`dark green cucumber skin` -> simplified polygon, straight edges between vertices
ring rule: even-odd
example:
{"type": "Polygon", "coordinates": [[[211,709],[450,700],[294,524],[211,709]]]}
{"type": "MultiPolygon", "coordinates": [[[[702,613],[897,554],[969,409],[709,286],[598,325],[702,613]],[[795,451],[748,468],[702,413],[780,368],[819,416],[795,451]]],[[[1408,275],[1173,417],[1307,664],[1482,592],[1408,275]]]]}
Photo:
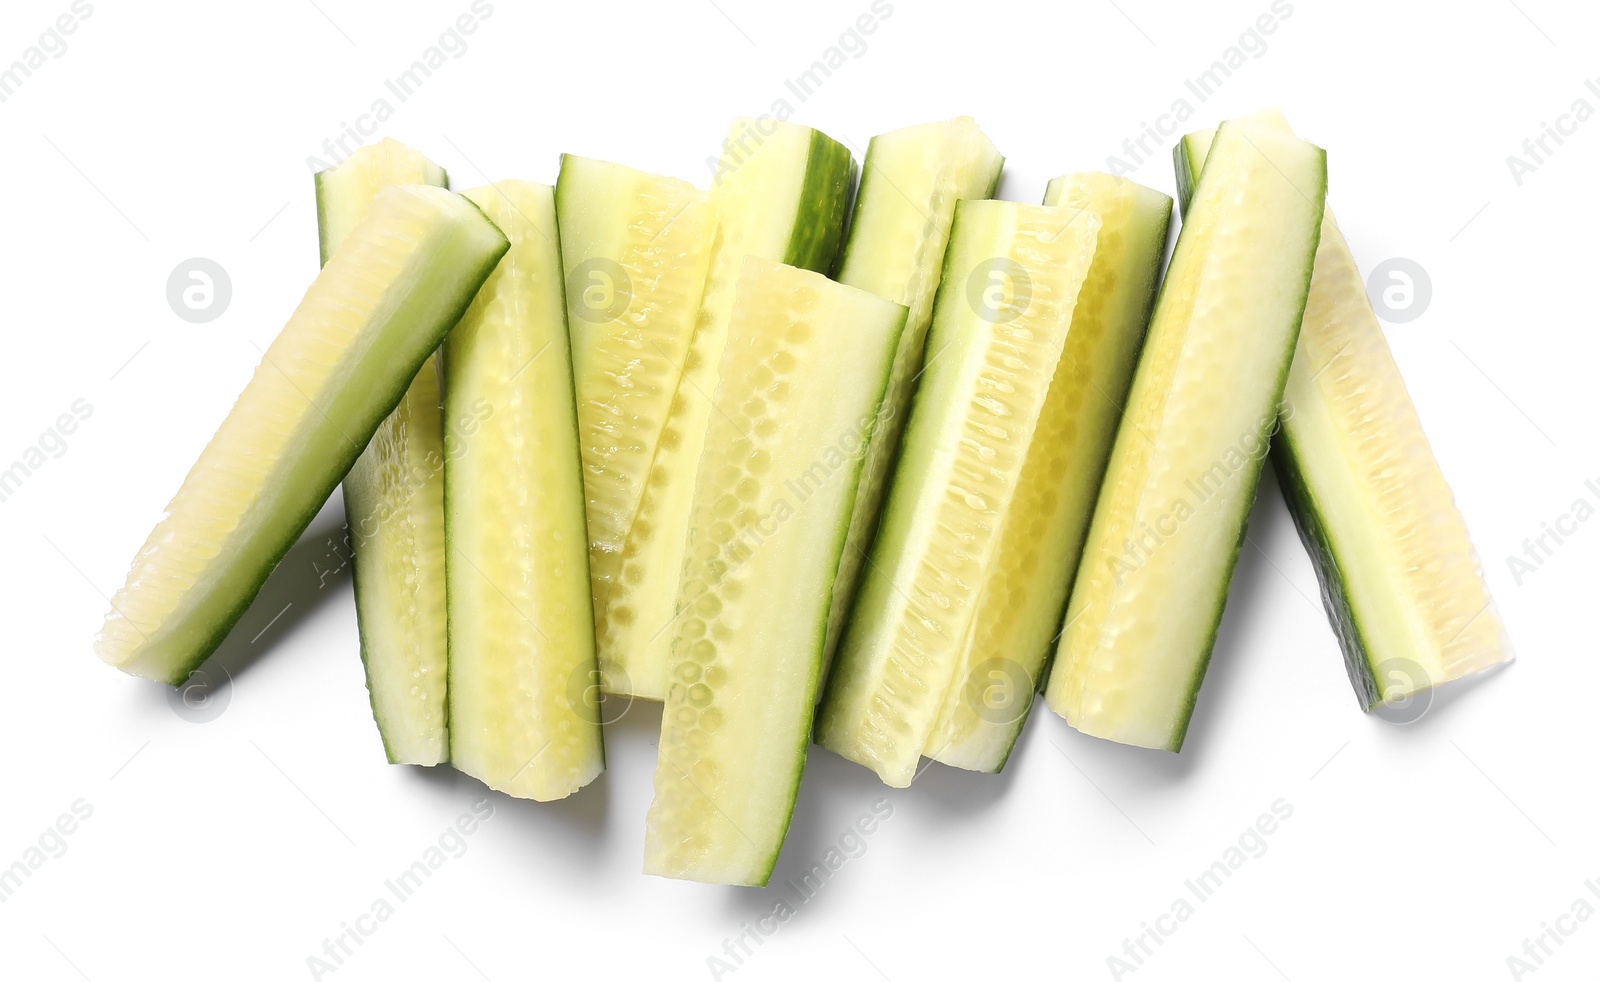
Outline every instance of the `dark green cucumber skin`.
{"type": "MultiPolygon", "coordinates": [[[[327,231],[329,223],[327,202],[328,192],[325,175],[337,170],[339,165],[317,172],[314,176],[319,245],[319,266],[325,267],[333,252],[333,246],[329,241],[327,231]]],[[[358,647],[369,697],[375,720],[379,719],[376,698],[371,682],[370,655],[365,632],[361,630],[359,612],[361,608],[357,605],[358,619],[358,647]]],[[[350,534],[352,547],[349,563],[351,571],[353,596],[359,597],[361,589],[360,569],[354,554],[353,543],[357,533],[350,523],[353,513],[348,497],[340,486],[341,496],[344,500],[344,508],[346,516],[346,527],[350,534]]],[[[387,735],[386,727],[380,723],[377,727],[387,762],[391,764],[403,764],[408,762],[397,759],[387,735]]],[[[413,371],[390,413],[399,405],[416,374],[413,371]]],[[[441,167],[441,187],[449,189],[448,173],[441,167]]],[[[448,698],[445,705],[446,731],[448,735],[448,698]]],[[[362,442],[362,454],[372,434],[368,435],[362,442]]],[[[380,419],[379,426],[388,418],[389,413],[385,413],[380,419]]],[[[360,456],[359,452],[351,462],[350,468],[360,456]]],[[[421,371],[421,363],[416,370],[421,371]]],[[[452,322],[459,319],[459,314],[452,322]]]]}
{"type": "MultiPolygon", "coordinates": [[[[1233,543],[1211,619],[1211,626],[1190,687],[1186,708],[1174,729],[1172,742],[1165,748],[1175,753],[1181,750],[1213,651],[1238,557],[1248,530],[1248,514],[1253,505],[1265,459],[1283,441],[1270,441],[1279,428],[1275,419],[1263,435],[1269,444],[1268,452],[1252,456],[1246,470],[1246,483],[1241,486],[1251,501],[1240,521],[1238,538],[1233,543]]],[[[1325,206],[1327,183],[1325,177],[1314,193],[1317,199],[1313,202],[1318,216],[1311,238],[1309,251],[1300,289],[1299,311],[1295,316],[1295,327],[1288,338],[1272,402],[1282,412],[1282,402],[1308,296],[1321,230],[1321,216],[1325,206]]],[[[1185,145],[1181,140],[1174,153],[1181,209],[1185,211],[1204,174],[1204,168],[1196,175],[1186,158],[1185,145]]],[[[1326,152],[1319,150],[1323,163],[1324,176],[1326,172],[1326,152]]],[[[1218,139],[1229,124],[1225,122],[1218,130],[1218,139]]]]}
{"type": "Polygon", "coordinates": [[[832,267],[843,240],[844,227],[856,174],[856,165],[849,149],[819,131],[813,129],[804,180],[797,205],[797,214],[809,216],[809,220],[796,221],[781,261],[796,267],[826,274],[832,267]]]}
{"type": "Polygon", "coordinates": [[[1196,168],[1189,150],[1187,139],[1182,139],[1175,146],[1173,152],[1176,183],[1180,216],[1186,215],[1187,207],[1200,177],[1200,170],[1196,168]]]}
{"type": "MultiPolygon", "coordinates": [[[[331,472],[337,476],[314,484],[305,495],[307,506],[292,524],[284,526],[277,541],[272,544],[272,561],[264,566],[254,585],[237,599],[216,621],[216,627],[190,658],[166,680],[169,685],[179,686],[216,651],[231,632],[260,591],[266,580],[299,538],[356,460],[378,428],[399,403],[422,364],[471,303],[475,290],[464,301],[451,317],[445,319],[433,342],[399,379],[392,393],[386,397],[368,421],[364,421],[349,434],[352,439],[345,454],[331,472]]],[[[471,274],[479,285],[488,278],[509,246],[502,234],[502,245],[483,266],[471,274]]],[[[484,221],[494,227],[485,215],[484,221]]]]}
{"type": "MultiPolygon", "coordinates": [[[[1305,472],[1291,436],[1285,430],[1280,441],[1275,442],[1270,452],[1282,495],[1316,572],[1325,611],[1340,647],[1348,676],[1364,711],[1370,711],[1382,701],[1373,660],[1365,641],[1366,633],[1352,603],[1344,573],[1348,566],[1340,560],[1331,535],[1322,519],[1322,510],[1305,477],[1305,472]]],[[[1199,173],[1186,140],[1182,140],[1173,148],[1181,206],[1186,207],[1199,173]]]]}
{"type": "Polygon", "coordinates": [[[842,229],[843,245],[828,272],[829,277],[837,280],[857,245],[855,234],[861,203],[867,199],[869,192],[873,186],[872,175],[875,169],[872,164],[874,151],[879,139],[878,135],[870,139],[863,161],[857,185],[849,205],[847,219],[842,229]]]}
{"type": "Polygon", "coordinates": [[[1344,565],[1340,562],[1330,534],[1321,519],[1321,510],[1306,480],[1291,438],[1285,432],[1284,437],[1273,449],[1272,459],[1282,492],[1300,537],[1317,573],[1323,605],[1340,646],[1348,676],[1365,712],[1381,703],[1381,695],[1359,620],[1351,603],[1343,574],[1344,565]]]}
{"type": "MultiPolygon", "coordinates": [[[[817,709],[816,692],[820,686],[832,597],[832,575],[823,590],[825,596],[820,611],[809,661],[807,691],[812,694],[805,701],[804,711],[810,718],[800,732],[795,754],[796,762],[791,796],[783,827],[777,839],[778,848],[774,850],[758,885],[765,888],[775,867],[792,821],[808,751],[816,723],[817,709]]],[[[870,433],[863,438],[861,453],[856,454],[850,476],[852,491],[851,501],[843,508],[834,533],[833,568],[835,577],[846,547],[855,493],[859,492],[859,481],[864,464],[870,433]]],[[[893,369],[895,351],[906,323],[906,312],[899,317],[899,328],[892,332],[878,395],[872,406],[874,420],[879,416],[893,369]]]]}

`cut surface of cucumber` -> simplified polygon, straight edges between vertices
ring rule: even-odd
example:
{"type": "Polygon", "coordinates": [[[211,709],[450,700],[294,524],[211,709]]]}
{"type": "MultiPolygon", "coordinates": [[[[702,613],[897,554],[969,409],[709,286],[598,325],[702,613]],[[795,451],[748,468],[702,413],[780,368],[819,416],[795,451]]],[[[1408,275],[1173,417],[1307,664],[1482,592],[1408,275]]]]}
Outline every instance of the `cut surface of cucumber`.
{"type": "Polygon", "coordinates": [[[843,547],[864,449],[884,392],[906,308],[822,276],[751,256],[743,264],[694,496],[671,652],[653,801],[648,818],[645,872],[708,882],[757,886],[767,883],[790,820],[804,762],[816,697],[832,584],[843,547]]]}
{"type": "Polygon", "coordinates": [[[1004,516],[1002,536],[994,562],[985,572],[978,603],[940,713],[923,752],[933,759],[967,769],[994,772],[1003,768],[1031,707],[1066,606],[1067,597],[1152,308],[1164,254],[1172,207],[1169,196],[1107,174],[1082,172],[1051,180],[1043,204],[1087,210],[1101,219],[1096,251],[1024,463],[1015,499],[1004,516]]]}
{"type": "Polygon", "coordinates": [[[365,216],[378,192],[387,186],[413,184],[448,187],[448,176],[445,170],[414,149],[393,139],[385,138],[377,143],[361,147],[337,165],[317,173],[314,177],[318,220],[320,263],[325,265],[339,245],[365,216]]]}
{"type": "Polygon", "coordinates": [[[925,343],[957,200],[992,197],[1005,160],[971,118],[964,118],[910,127],[877,136],[870,141],[862,167],[862,178],[837,278],[839,282],[861,288],[908,307],[907,326],[900,339],[881,417],[868,448],[839,575],[835,582],[824,665],[824,676],[837,644],[872,539],[915,380],[922,369],[925,343]]]}
{"type": "MultiPolygon", "coordinates": [[[[1330,210],[1325,212],[1303,324],[1286,386],[1280,434],[1271,453],[1287,503],[1317,571],[1327,612],[1344,654],[1347,670],[1364,710],[1403,702],[1423,690],[1513,659],[1513,652],[1452,494],[1435,459],[1369,299],[1363,278],[1330,210]]],[[[1188,135],[1175,150],[1180,196],[1186,198],[1216,135],[1212,129],[1188,135]]]]}
{"type": "MultiPolygon", "coordinates": [[[[448,760],[443,499],[443,439],[437,359],[429,357],[392,414],[384,420],[342,484],[353,559],[353,575],[361,653],[375,719],[389,762],[431,765],[448,760]]],[[[320,250],[324,264],[368,211],[376,194],[386,186],[416,184],[447,186],[445,171],[411,148],[390,139],[359,149],[337,166],[316,175],[320,250]]]]}
{"type": "MultiPolygon", "coordinates": [[[[593,606],[596,619],[603,621],[621,565],[624,545],[638,515],[669,411],[681,380],[704,293],[717,226],[716,209],[708,194],[681,180],[649,174],[616,164],[565,154],[555,188],[583,457],[593,606]]],[[[647,688],[635,690],[625,648],[612,645],[600,648],[600,677],[607,691],[661,697],[658,679],[640,679],[647,688]]]]}
{"type": "Polygon", "coordinates": [[[464,193],[510,238],[511,247],[445,344],[445,414],[453,433],[447,456],[445,502],[448,576],[450,749],[453,766],[510,795],[541,800],[564,798],[592,780],[605,768],[595,686],[596,671],[582,477],[553,189],[545,185],[506,181],[464,193]]]}
{"type": "Polygon", "coordinates": [[[169,505],[165,516],[136,556],[95,648],[102,659],[132,674],[178,685],[222,642],[276,564],[310,522],[446,331],[455,323],[507,248],[507,238],[468,200],[438,188],[411,186],[385,189],[312,285],[169,505]]]}
{"type": "Polygon", "coordinates": [[[821,745],[875,770],[888,785],[908,786],[939,713],[973,618],[983,580],[999,548],[1004,517],[1015,499],[1028,450],[1096,249],[1101,219],[1089,211],[993,201],[962,201],[957,210],[927,343],[931,356],[914,399],[881,524],[831,672],[818,730],[821,745]]]}
{"type": "Polygon", "coordinates": [[[737,280],[745,257],[751,255],[815,271],[828,270],[837,253],[855,165],[847,149],[815,130],[770,119],[737,119],[725,142],[712,196],[720,219],[706,286],[680,381],[667,413],[637,512],[623,542],[621,558],[604,607],[597,619],[597,637],[602,659],[614,673],[608,681],[624,695],[662,698],[695,476],[706,433],[737,280]]]}
{"type": "Polygon", "coordinates": [[[1268,113],[1225,123],[1195,193],[1155,309],[1084,548],[1045,696],[1051,708],[1084,733],[1131,745],[1179,750],[1212,649],[1299,331],[1321,226],[1326,183],[1325,155],[1268,113]]]}

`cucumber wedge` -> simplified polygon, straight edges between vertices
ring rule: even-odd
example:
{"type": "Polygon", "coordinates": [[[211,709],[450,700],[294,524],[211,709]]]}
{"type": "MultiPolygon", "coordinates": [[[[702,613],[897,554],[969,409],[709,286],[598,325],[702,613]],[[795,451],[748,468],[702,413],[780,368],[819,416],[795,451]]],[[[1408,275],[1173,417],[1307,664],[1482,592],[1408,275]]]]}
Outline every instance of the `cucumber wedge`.
{"type": "Polygon", "coordinates": [[[336,166],[317,173],[314,177],[319,235],[320,262],[325,266],[338,247],[366,215],[376,194],[384,188],[393,185],[417,184],[448,188],[448,176],[445,170],[417,151],[393,139],[385,138],[377,143],[361,147],[336,166]]]}
{"type": "MultiPolygon", "coordinates": [[[[437,360],[429,357],[392,414],[381,425],[342,483],[353,556],[353,575],[362,657],[375,719],[389,762],[434,765],[448,760],[443,499],[443,440],[437,360]]],[[[373,198],[384,186],[413,184],[447,187],[446,172],[416,151],[391,139],[361,148],[337,166],[315,175],[321,259],[325,264],[371,206],[373,198]]]]}
{"type": "Polygon", "coordinates": [[[1155,310],[1084,549],[1045,696],[1050,707],[1084,733],[1143,747],[1180,750],[1216,634],[1301,322],[1321,225],[1327,178],[1323,151],[1300,140],[1270,113],[1224,123],[1194,196],[1155,310]]]}
{"type": "MultiPolygon", "coordinates": [[[[1271,454],[1284,494],[1319,576],[1325,606],[1363,710],[1403,702],[1422,690],[1511,660],[1514,656],[1462,518],[1430,448],[1349,249],[1330,210],[1325,212],[1303,324],[1287,381],[1280,435],[1271,454]]],[[[1180,199],[1187,199],[1216,134],[1213,129],[1186,136],[1175,150],[1180,199]]]]}
{"type": "Polygon", "coordinates": [[[971,625],[985,573],[993,566],[1005,517],[1016,495],[1028,449],[1095,253],[1101,218],[1083,209],[1043,207],[996,201],[959,202],[927,344],[937,356],[929,361],[914,400],[881,525],[831,673],[818,731],[821,745],[873,769],[891,786],[908,786],[941,708],[971,625]]]}
{"type": "Polygon", "coordinates": [[[638,510],[624,540],[621,559],[605,605],[597,620],[597,639],[602,659],[613,672],[607,680],[619,694],[660,699],[666,692],[666,670],[696,471],[704,442],[738,277],[745,257],[751,255],[813,271],[829,270],[838,251],[855,164],[844,147],[815,130],[769,119],[737,119],[725,143],[712,193],[720,221],[708,278],[682,376],[666,416],[638,510]]]}
{"type": "Polygon", "coordinates": [[[868,146],[850,229],[836,279],[909,307],[907,327],[901,335],[882,415],[868,448],[842,563],[834,588],[824,666],[824,677],[839,639],[877,523],[892,462],[896,454],[915,379],[922,370],[926,337],[957,200],[992,198],[1005,160],[971,118],[961,117],[949,121],[909,127],[874,137],[868,146]]]}
{"type": "Polygon", "coordinates": [[[511,239],[509,251],[444,345],[445,413],[455,432],[446,465],[445,511],[448,546],[450,751],[453,765],[505,794],[539,800],[559,799],[583,787],[604,769],[601,730],[592,688],[596,670],[582,476],[553,188],[508,180],[466,193],[511,239]]]}
{"type": "Polygon", "coordinates": [[[693,502],[669,671],[652,807],[648,817],[645,872],[724,884],[766,885],[787,830],[804,763],[818,684],[829,604],[867,441],[881,404],[897,342],[906,320],[906,308],[815,274],[750,256],[743,263],[693,502]]]}
{"type": "MultiPolygon", "coordinates": [[[[648,174],[621,165],[564,155],[556,190],[583,460],[594,617],[602,622],[620,569],[624,545],[644,501],[644,491],[685,366],[704,293],[716,231],[716,209],[709,195],[680,180],[648,174]]],[[[600,681],[608,691],[633,693],[626,650],[608,646],[600,648],[600,681]]],[[[652,677],[649,693],[659,698],[662,690],[652,677]]]]}
{"type": "Polygon", "coordinates": [[[1066,175],[1050,182],[1043,204],[1088,210],[1102,221],[1095,255],[1025,461],[1014,501],[1006,513],[995,562],[986,570],[977,605],[937,721],[924,748],[925,755],[950,765],[995,773],[1003,767],[1029,713],[1066,606],[1067,597],[1154,301],[1172,211],[1172,200],[1163,194],[1104,173],[1066,175]]]}
{"type": "Polygon", "coordinates": [[[225,638],[279,560],[301,534],[401,396],[425,359],[460,316],[509,245],[505,237],[469,200],[441,189],[410,186],[385,189],[315,281],[167,508],[166,515],[140,550],[95,647],[100,658],[134,675],[179,685],[225,638]]]}

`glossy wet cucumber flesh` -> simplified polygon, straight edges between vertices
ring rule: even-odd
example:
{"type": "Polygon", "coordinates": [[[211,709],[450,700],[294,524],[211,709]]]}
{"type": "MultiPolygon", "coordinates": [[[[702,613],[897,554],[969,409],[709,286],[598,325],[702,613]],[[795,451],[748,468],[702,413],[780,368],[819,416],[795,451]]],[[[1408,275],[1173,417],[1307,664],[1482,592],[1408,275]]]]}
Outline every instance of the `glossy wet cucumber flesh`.
{"type": "Polygon", "coordinates": [[[908,785],[939,714],[974,615],[984,575],[995,561],[1004,517],[1015,497],[1028,449],[1096,249],[1100,218],[1088,211],[993,201],[962,201],[958,206],[928,342],[928,367],[919,383],[878,533],[831,672],[817,735],[823,746],[873,769],[890,786],[908,785]]]}
{"type": "Polygon", "coordinates": [[[645,490],[685,368],[706,285],[717,227],[716,208],[709,195],[680,180],[648,174],[621,165],[564,155],[556,193],[584,468],[593,608],[606,642],[599,650],[601,679],[606,691],[661,698],[659,673],[637,670],[633,633],[613,621],[627,618],[622,605],[607,615],[621,572],[624,547],[636,521],[644,531],[653,519],[655,499],[646,502],[645,490]]]}
{"type": "Polygon", "coordinates": [[[1028,714],[1064,614],[1067,597],[1151,311],[1165,248],[1173,201],[1165,195],[1107,174],[1085,173],[1051,180],[1043,203],[1088,210],[1102,220],[1096,251],[1024,465],[1016,497],[1004,518],[1002,540],[994,563],[986,570],[980,598],[938,720],[923,751],[940,762],[975,770],[997,772],[1004,764],[1028,714]]]}
{"type": "MultiPolygon", "coordinates": [[[[1418,691],[1511,660],[1513,653],[1463,521],[1427,440],[1367,294],[1365,282],[1329,208],[1325,213],[1303,324],[1286,387],[1280,434],[1271,453],[1286,499],[1317,570],[1326,608],[1345,655],[1350,677],[1365,710],[1407,699],[1418,691]]],[[[1176,149],[1180,196],[1187,196],[1215,136],[1213,129],[1188,135],[1176,149]]]]}
{"type": "Polygon", "coordinates": [[[1163,284],[1094,513],[1045,694],[1050,708],[1090,735],[1145,747],[1176,750],[1181,746],[1216,633],[1299,330],[1319,234],[1326,184],[1325,155],[1268,115],[1225,123],[1212,158],[1203,173],[1163,284]]]}
{"type": "Polygon", "coordinates": [[[907,327],[901,336],[881,417],[868,449],[831,608],[824,673],[836,647],[873,537],[916,378],[922,369],[926,338],[957,200],[992,197],[1000,176],[1004,159],[971,118],[962,118],[905,128],[872,138],[862,166],[862,178],[837,279],[909,307],[907,327]]]}
{"type": "Polygon", "coordinates": [[[815,130],[769,119],[736,121],[725,142],[712,195],[720,219],[706,286],[680,382],[668,409],[637,514],[627,533],[607,601],[597,620],[597,638],[603,656],[615,670],[612,684],[627,683],[629,695],[660,698],[663,692],[695,475],[704,443],[737,281],[745,257],[751,255],[817,271],[830,269],[838,248],[855,164],[844,147],[815,130]]]}
{"type": "Polygon", "coordinates": [[[451,429],[447,455],[445,506],[448,548],[451,759],[455,767],[510,795],[541,800],[559,799],[584,786],[604,769],[604,759],[594,686],[596,674],[581,466],[562,286],[563,278],[552,187],[507,180],[465,193],[509,236],[511,247],[445,344],[445,411],[451,429]]]}
{"type": "Polygon", "coordinates": [[[646,872],[719,883],[765,885],[788,826],[806,754],[820,672],[828,609],[864,448],[883,396],[897,338],[905,324],[906,308],[815,274],[752,257],[744,263],[694,498],[668,674],[653,804],[648,817],[646,872]]]}
{"type": "Polygon", "coordinates": [[[382,421],[399,401],[422,362],[456,321],[508,246],[505,238],[470,201],[442,189],[415,186],[386,189],[314,282],[167,508],[165,517],[139,552],[95,648],[103,660],[134,674],[178,685],[220,644],[277,563],[315,515],[382,421]]]}

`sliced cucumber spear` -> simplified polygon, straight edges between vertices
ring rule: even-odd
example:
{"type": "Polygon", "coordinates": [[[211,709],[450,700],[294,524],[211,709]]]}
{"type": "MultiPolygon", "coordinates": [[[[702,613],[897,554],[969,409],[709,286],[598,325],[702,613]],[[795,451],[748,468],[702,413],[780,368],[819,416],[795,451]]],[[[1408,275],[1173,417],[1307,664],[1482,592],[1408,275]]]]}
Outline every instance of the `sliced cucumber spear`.
{"type": "MultiPolygon", "coordinates": [[[[1512,659],[1513,652],[1484,579],[1479,561],[1371,306],[1360,272],[1330,210],[1325,212],[1304,319],[1286,387],[1280,434],[1271,454],[1286,499],[1317,570],[1327,612],[1345,656],[1347,670],[1364,710],[1406,700],[1417,692],[1512,659]]],[[[1216,134],[1212,129],[1186,136],[1174,150],[1181,201],[1188,198],[1216,134]]]]}
{"type": "Polygon", "coordinates": [[[1102,220],[1090,211],[993,201],[959,202],[927,342],[929,357],[912,407],[882,520],[831,674],[819,724],[819,743],[874,770],[891,786],[907,786],[929,738],[973,619],[983,581],[1000,545],[1003,521],[1016,496],[1028,449],[1096,250],[1102,220]]]}
{"type": "Polygon", "coordinates": [[[596,673],[582,476],[553,188],[508,180],[464,193],[507,234],[512,245],[444,346],[445,414],[453,429],[446,469],[445,510],[448,546],[450,751],[453,766],[512,796],[546,800],[561,798],[583,787],[605,768],[594,686],[596,673]]]}
{"type": "Polygon", "coordinates": [[[725,143],[712,194],[720,221],[708,278],[682,376],[665,419],[638,510],[628,530],[606,604],[597,619],[597,638],[611,692],[660,699],[666,690],[666,670],[695,476],[707,430],[737,280],[745,256],[752,255],[816,271],[829,269],[837,253],[855,165],[847,149],[815,130],[770,119],[737,119],[725,143]]]}
{"type": "Polygon", "coordinates": [[[999,180],[1004,159],[971,118],[908,127],[874,137],[868,145],[859,189],[837,279],[909,307],[907,327],[901,336],[881,417],[869,444],[830,610],[824,672],[836,649],[872,538],[915,381],[923,366],[925,342],[957,200],[992,197],[999,180]]]}
{"type": "MultiPolygon", "coordinates": [[[[390,763],[433,765],[448,760],[446,701],[446,630],[443,509],[444,451],[437,359],[428,358],[393,413],[384,421],[342,483],[353,558],[353,573],[360,644],[374,716],[390,763]]],[[[325,264],[366,213],[380,190],[391,185],[422,184],[447,187],[446,172],[416,151],[390,138],[360,149],[338,165],[315,176],[321,258],[325,264]]]]}
{"type": "Polygon", "coordinates": [[[165,516],[136,556],[126,585],[117,595],[96,649],[101,658],[132,674],[178,685],[222,642],[276,564],[306,527],[399,400],[424,361],[460,316],[509,245],[505,237],[469,200],[439,188],[409,186],[385,189],[317,278],[169,505],[165,516]]]}
{"type": "Polygon", "coordinates": [[[727,332],[713,412],[696,481],[671,650],[653,802],[648,817],[645,872],[714,883],[765,885],[789,824],[804,762],[816,697],[832,585],[844,543],[864,451],[879,409],[907,309],[869,293],[832,282],[823,276],[753,257],[745,259],[727,332]]]}
{"type": "Polygon", "coordinates": [[[1272,113],[1224,123],[1196,191],[1156,306],[1089,531],[1045,696],[1051,708],[1084,733],[1143,747],[1179,750],[1207,667],[1305,307],[1326,192],[1325,154],[1297,137],[1272,113]]]}
{"type": "MultiPolygon", "coordinates": [[[[630,530],[642,512],[645,488],[685,366],[703,297],[717,228],[716,209],[709,195],[678,179],[647,174],[621,165],[564,155],[556,192],[583,460],[594,617],[604,623],[630,530]]],[[[607,691],[661,696],[659,678],[640,679],[648,688],[636,691],[626,649],[613,645],[601,649],[600,680],[607,691]]]]}
{"type": "Polygon", "coordinates": [[[1085,210],[1101,219],[1095,254],[1026,457],[1014,501],[1006,513],[995,562],[985,571],[977,606],[924,754],[941,762],[973,770],[996,772],[1003,767],[1026,719],[1064,613],[1067,597],[1153,304],[1165,248],[1173,201],[1163,194],[1107,174],[1083,173],[1056,178],[1049,183],[1044,204],[1085,210]]]}

